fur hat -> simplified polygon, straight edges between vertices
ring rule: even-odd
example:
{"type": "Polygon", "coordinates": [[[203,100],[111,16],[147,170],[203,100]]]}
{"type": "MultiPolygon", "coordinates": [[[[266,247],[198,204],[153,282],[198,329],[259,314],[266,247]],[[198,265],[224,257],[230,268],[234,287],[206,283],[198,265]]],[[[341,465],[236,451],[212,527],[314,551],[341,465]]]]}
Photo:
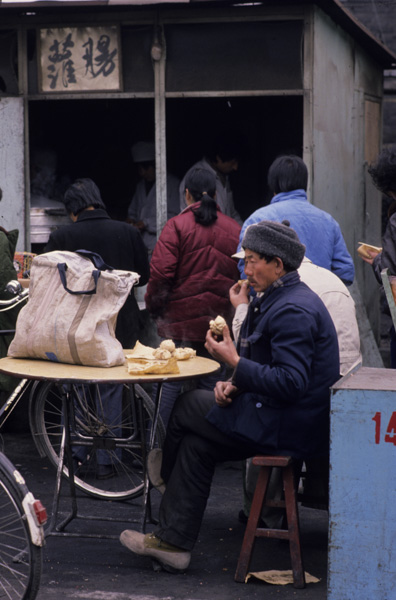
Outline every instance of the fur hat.
{"type": "MultiPolygon", "coordinates": [[[[305,252],[305,247],[300,241],[296,232],[290,226],[288,220],[281,223],[266,220],[249,226],[246,230],[242,243],[242,248],[247,248],[262,255],[281,258],[284,264],[297,270],[303,259],[305,252]]],[[[244,250],[242,257],[240,252],[234,257],[239,258],[244,258],[244,250]]]]}

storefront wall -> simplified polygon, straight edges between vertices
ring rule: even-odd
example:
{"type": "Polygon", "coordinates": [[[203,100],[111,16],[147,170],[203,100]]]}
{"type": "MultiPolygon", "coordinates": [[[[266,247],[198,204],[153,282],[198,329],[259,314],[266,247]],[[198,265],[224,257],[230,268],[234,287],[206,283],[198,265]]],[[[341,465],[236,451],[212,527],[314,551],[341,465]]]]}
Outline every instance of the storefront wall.
{"type": "Polygon", "coordinates": [[[8,230],[18,228],[20,232],[19,247],[23,248],[24,242],[25,204],[24,159],[24,107],[23,98],[9,97],[0,99],[0,185],[3,194],[0,206],[0,225],[8,230]]]}
{"type": "Polygon", "coordinates": [[[370,271],[357,254],[356,249],[360,240],[381,246],[381,195],[375,189],[370,178],[366,177],[367,165],[373,161],[380,151],[382,115],[382,70],[365,52],[358,48],[351,38],[318,9],[315,13],[314,25],[315,37],[313,59],[312,109],[313,137],[312,153],[314,166],[312,184],[312,199],[316,205],[330,212],[340,223],[348,247],[354,259],[357,279],[361,294],[364,299],[374,331],[378,330],[379,304],[379,290],[370,271]]]}
{"type": "MultiPolygon", "coordinates": [[[[298,5],[277,10],[273,7],[181,8],[142,9],[120,13],[88,12],[72,13],[58,25],[56,13],[32,17],[23,22],[4,24],[4,32],[14,42],[18,36],[18,83],[21,97],[11,97],[0,89],[2,112],[0,116],[1,147],[0,180],[5,193],[2,205],[6,226],[20,228],[19,249],[30,249],[30,214],[24,207],[30,203],[29,174],[34,148],[55,143],[60,170],[70,178],[89,176],[96,179],[112,217],[124,219],[137,179],[130,155],[130,144],[141,139],[155,139],[157,156],[157,190],[159,223],[164,223],[165,174],[168,169],[179,177],[204,153],[206,141],[215,129],[234,128],[244,132],[248,149],[233,182],[236,205],[243,219],[260,206],[270,200],[266,186],[266,172],[273,159],[280,153],[289,151],[302,155],[308,166],[310,175],[309,194],[311,202],[331,213],[340,223],[351,254],[361,239],[377,244],[380,230],[379,196],[369,188],[365,170],[368,157],[378,151],[381,133],[382,69],[351,37],[316,6],[298,5]],[[38,29],[53,27],[101,26],[118,24],[120,35],[122,86],[116,91],[40,92],[38,29]]],[[[368,298],[375,288],[374,282],[366,282],[361,263],[356,261],[357,273],[363,296],[368,298]]],[[[6,82],[12,96],[16,96],[14,83],[6,82]]]]}
{"type": "MultiPolygon", "coordinates": [[[[30,202],[29,171],[34,169],[35,150],[54,145],[61,174],[72,178],[94,174],[111,213],[116,218],[124,218],[137,178],[130,156],[130,147],[136,140],[150,138],[156,140],[159,210],[164,204],[164,176],[167,168],[181,178],[189,167],[204,154],[206,142],[216,129],[236,128],[243,131],[248,148],[233,186],[242,218],[246,218],[255,208],[269,201],[265,173],[274,156],[286,148],[302,154],[303,93],[301,53],[304,25],[304,12],[295,9],[285,17],[271,11],[227,8],[227,11],[183,10],[139,11],[139,15],[115,13],[111,21],[120,27],[122,85],[119,91],[76,92],[44,89],[40,63],[39,30],[57,26],[56,16],[48,14],[27,19],[23,27],[16,30],[19,36],[19,62],[25,66],[19,73],[19,90],[24,90],[26,154],[25,158],[26,198],[30,202]],[[152,60],[151,53],[155,31],[162,46],[159,60],[152,60]]],[[[61,27],[106,25],[105,12],[92,16],[87,12],[62,19],[61,27]]],[[[21,232],[20,246],[29,250],[29,214],[26,210],[24,223],[19,217],[16,221],[21,232]]],[[[15,201],[24,210],[23,190],[15,201]]],[[[16,220],[16,212],[10,218],[16,220]]]]}

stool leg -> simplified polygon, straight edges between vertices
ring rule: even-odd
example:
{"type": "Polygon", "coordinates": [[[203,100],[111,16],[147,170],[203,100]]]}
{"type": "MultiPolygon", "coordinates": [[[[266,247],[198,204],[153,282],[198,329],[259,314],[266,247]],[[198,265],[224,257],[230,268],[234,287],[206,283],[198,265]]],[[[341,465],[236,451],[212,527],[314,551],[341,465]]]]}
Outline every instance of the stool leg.
{"type": "Polygon", "coordinates": [[[292,567],[294,587],[301,589],[305,587],[305,575],[302,558],[299,531],[299,521],[297,503],[297,498],[292,464],[284,470],[283,474],[285,495],[286,511],[288,524],[289,538],[289,543],[292,567]]]}
{"type": "Polygon", "coordinates": [[[258,525],[271,471],[271,467],[261,467],[259,473],[254,495],[245,532],[239,557],[236,572],[234,577],[235,581],[244,583],[248,571],[256,537],[256,530],[258,525]]]}

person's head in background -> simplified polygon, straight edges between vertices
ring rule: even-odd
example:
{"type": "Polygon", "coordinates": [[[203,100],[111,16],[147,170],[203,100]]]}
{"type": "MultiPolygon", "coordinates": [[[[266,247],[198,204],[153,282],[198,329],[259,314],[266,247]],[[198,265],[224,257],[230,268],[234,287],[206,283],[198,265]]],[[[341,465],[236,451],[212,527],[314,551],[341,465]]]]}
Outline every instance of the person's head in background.
{"type": "Polygon", "coordinates": [[[195,221],[201,225],[207,226],[213,223],[217,218],[216,191],[216,180],[213,173],[203,168],[194,168],[187,176],[185,182],[185,189],[186,203],[188,206],[199,201],[200,205],[193,209],[195,221]]]}
{"type": "Polygon", "coordinates": [[[151,184],[156,180],[155,157],[155,146],[153,142],[145,141],[141,141],[136,143],[132,146],[131,151],[133,162],[137,165],[139,176],[147,183],[151,184]]]}
{"type": "Polygon", "coordinates": [[[376,188],[383,194],[389,198],[387,212],[387,218],[389,219],[396,211],[396,145],[395,145],[382,149],[375,162],[368,167],[368,171],[376,188]]]}
{"type": "Polygon", "coordinates": [[[295,155],[284,155],[276,158],[269,168],[267,179],[269,187],[273,194],[275,195],[299,189],[306,191],[308,183],[308,171],[307,167],[302,159],[295,155]]]}
{"type": "Polygon", "coordinates": [[[220,174],[225,176],[228,175],[234,171],[237,171],[242,152],[242,142],[240,137],[236,132],[230,131],[221,132],[215,137],[210,145],[206,150],[205,156],[213,168],[220,174]]]}
{"type": "Polygon", "coordinates": [[[384,194],[396,200],[396,145],[383,149],[373,164],[369,166],[368,171],[376,188],[384,194]]]}
{"type": "Polygon", "coordinates": [[[99,189],[92,179],[86,178],[79,178],[66,190],[63,200],[67,212],[73,221],[77,220],[78,215],[85,210],[93,210],[98,208],[103,209],[107,209],[101,197],[99,189]]]}

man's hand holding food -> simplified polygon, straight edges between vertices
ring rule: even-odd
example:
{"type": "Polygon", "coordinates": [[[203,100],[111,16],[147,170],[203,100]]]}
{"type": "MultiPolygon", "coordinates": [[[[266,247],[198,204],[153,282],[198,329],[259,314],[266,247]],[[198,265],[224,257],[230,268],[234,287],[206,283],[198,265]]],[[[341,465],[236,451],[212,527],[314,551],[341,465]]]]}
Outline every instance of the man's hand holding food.
{"type": "Polygon", "coordinates": [[[210,329],[208,331],[206,335],[205,347],[208,351],[215,359],[227,364],[229,366],[235,370],[240,358],[235,347],[235,345],[231,337],[229,327],[224,323],[221,334],[215,333],[210,329]]]}
{"type": "MultiPolygon", "coordinates": [[[[206,335],[205,347],[208,351],[215,359],[227,364],[231,368],[235,369],[240,359],[230,334],[228,326],[224,323],[221,334],[215,333],[210,328],[206,335]]],[[[238,390],[230,381],[218,381],[214,389],[216,402],[220,407],[225,407],[231,403],[238,390]]]]}

